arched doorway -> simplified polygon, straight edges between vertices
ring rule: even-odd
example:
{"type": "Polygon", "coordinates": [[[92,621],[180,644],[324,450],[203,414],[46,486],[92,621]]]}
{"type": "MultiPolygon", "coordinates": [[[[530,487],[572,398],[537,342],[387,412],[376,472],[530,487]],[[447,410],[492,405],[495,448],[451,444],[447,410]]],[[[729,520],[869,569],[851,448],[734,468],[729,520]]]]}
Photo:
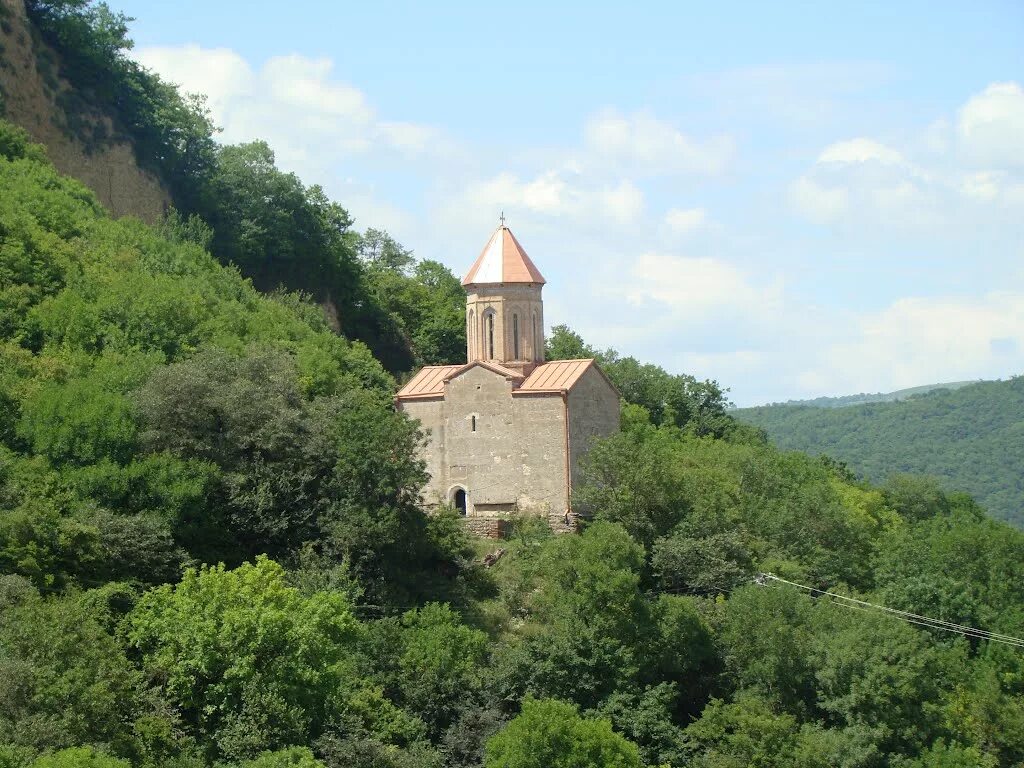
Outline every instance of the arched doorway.
{"type": "Polygon", "coordinates": [[[462,516],[467,515],[467,503],[466,492],[463,488],[458,488],[453,497],[453,504],[462,516]]]}

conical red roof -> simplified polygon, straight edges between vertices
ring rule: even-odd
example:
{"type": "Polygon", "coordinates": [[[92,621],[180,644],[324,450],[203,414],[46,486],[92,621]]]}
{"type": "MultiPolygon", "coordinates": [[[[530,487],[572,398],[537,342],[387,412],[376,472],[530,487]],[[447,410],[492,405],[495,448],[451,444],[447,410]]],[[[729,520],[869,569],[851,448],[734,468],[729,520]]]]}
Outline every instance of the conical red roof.
{"type": "Polygon", "coordinates": [[[462,285],[479,284],[520,283],[545,284],[545,280],[508,227],[502,225],[497,228],[480,255],[462,281],[462,285]]]}

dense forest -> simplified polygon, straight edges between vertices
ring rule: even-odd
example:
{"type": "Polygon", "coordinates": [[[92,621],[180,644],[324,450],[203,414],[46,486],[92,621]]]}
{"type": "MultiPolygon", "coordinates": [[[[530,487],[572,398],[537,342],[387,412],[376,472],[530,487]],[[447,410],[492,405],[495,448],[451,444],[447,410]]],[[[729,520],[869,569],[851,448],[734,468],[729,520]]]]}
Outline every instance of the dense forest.
{"type": "MultiPolygon", "coordinates": [[[[519,519],[492,568],[494,542],[471,539],[451,509],[427,518],[415,504],[424,479],[417,427],[391,407],[395,378],[417,362],[461,358],[461,291],[443,266],[416,260],[384,232],[354,232],[347,211],[274,167],[269,147],[208,147],[212,163],[197,178],[222,190],[206,208],[179,203],[159,228],[110,218],[82,184],[60,176],[22,130],[0,121],[0,768],[284,768],[641,768],[1014,766],[1024,762],[1024,649],[926,627],[757,576],[768,571],[793,583],[1007,635],[1024,637],[1024,535],[988,517],[972,498],[909,475],[871,486],[834,461],[781,450],[729,415],[723,388],[587,345],[567,327],[550,334],[551,357],[598,356],[623,394],[623,430],[594,447],[573,503],[593,516],[580,535],[554,536],[541,520],[519,519]],[[301,282],[306,259],[338,282],[328,296],[301,282]]],[[[31,4],[35,17],[62,51],[92,58],[111,85],[150,83],[157,114],[200,117],[176,91],[123,59],[125,20],[85,0],[31,4]]],[[[138,150],[174,168],[174,135],[158,132],[138,150]]],[[[148,113],[137,104],[124,112],[125,131],[142,132],[148,113]]]]}
{"type": "Polygon", "coordinates": [[[896,472],[932,475],[941,479],[946,487],[972,494],[993,516],[1024,528],[1024,376],[1004,381],[982,382],[952,390],[940,389],[899,402],[866,404],[840,408],[820,408],[803,405],[776,405],[732,411],[732,416],[766,430],[770,438],[780,447],[828,455],[847,464],[856,473],[879,483],[896,472]]]}

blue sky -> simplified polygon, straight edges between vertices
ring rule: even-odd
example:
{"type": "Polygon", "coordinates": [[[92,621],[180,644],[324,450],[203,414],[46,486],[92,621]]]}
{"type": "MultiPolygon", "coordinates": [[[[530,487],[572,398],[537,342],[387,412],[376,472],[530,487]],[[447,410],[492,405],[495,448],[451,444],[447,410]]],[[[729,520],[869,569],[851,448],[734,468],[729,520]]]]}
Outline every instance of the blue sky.
{"type": "Polygon", "coordinates": [[[548,324],[568,323],[592,343],[722,383],[739,405],[820,395],[886,390],[936,381],[1004,377],[1024,373],[1024,6],[1020,2],[616,4],[336,3],[112,2],[133,17],[137,58],[186,90],[206,92],[224,141],[269,140],[281,166],[324,188],[364,226],[384,227],[421,257],[439,259],[461,275],[486,241],[501,212],[549,281],[545,293],[548,324]]]}

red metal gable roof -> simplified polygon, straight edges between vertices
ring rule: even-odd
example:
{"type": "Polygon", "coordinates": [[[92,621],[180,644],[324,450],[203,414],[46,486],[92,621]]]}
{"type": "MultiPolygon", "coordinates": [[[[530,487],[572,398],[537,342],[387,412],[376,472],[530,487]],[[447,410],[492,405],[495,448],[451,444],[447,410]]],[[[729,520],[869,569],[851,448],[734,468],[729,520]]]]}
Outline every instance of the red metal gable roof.
{"type": "Polygon", "coordinates": [[[400,389],[396,396],[398,399],[437,396],[442,395],[444,391],[444,382],[446,377],[465,366],[455,365],[446,366],[427,366],[418,371],[413,378],[400,389]]]}
{"type": "Polygon", "coordinates": [[[583,374],[596,363],[592,359],[582,359],[578,360],[567,360],[553,361],[543,364],[536,368],[516,391],[522,392],[558,392],[571,390],[583,374]]]}

